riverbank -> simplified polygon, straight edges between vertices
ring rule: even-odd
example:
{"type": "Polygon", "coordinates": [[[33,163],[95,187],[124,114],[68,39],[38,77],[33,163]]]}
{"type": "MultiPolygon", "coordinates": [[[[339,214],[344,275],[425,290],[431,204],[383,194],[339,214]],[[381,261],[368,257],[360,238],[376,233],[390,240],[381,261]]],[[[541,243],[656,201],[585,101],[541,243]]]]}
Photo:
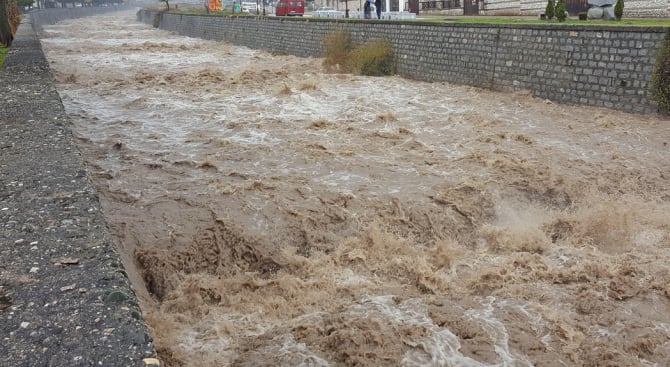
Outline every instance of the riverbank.
{"type": "Polygon", "coordinates": [[[144,366],[155,354],[135,296],[110,236],[99,205],[98,196],[92,186],[78,149],[75,144],[61,100],[52,83],[49,66],[41,49],[40,41],[26,18],[19,28],[0,73],[0,241],[0,350],[0,366],[144,366]]]}

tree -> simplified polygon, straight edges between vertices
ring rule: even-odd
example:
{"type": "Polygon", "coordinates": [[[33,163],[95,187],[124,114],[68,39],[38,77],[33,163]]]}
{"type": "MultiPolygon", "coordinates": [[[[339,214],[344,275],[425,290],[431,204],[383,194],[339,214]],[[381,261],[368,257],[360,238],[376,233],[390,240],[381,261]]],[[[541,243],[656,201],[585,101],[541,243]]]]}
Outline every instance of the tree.
{"type": "Polygon", "coordinates": [[[27,7],[32,8],[33,4],[33,0],[16,0],[17,5],[18,5],[22,7],[27,7]]]}
{"type": "Polygon", "coordinates": [[[549,20],[553,19],[554,15],[554,1],[552,0],[548,0],[547,3],[545,11],[545,15],[548,20],[549,20]]]}
{"type": "Polygon", "coordinates": [[[9,23],[7,7],[8,8],[8,0],[0,0],[0,44],[6,47],[10,47],[12,43],[13,39],[13,35],[9,23]]]}
{"type": "Polygon", "coordinates": [[[554,11],[556,17],[559,22],[564,22],[567,16],[566,15],[566,9],[565,0],[558,0],[554,11]]]}
{"type": "Polygon", "coordinates": [[[170,9],[169,0],[158,0],[161,2],[165,2],[166,4],[166,10],[169,11],[170,9]]]}
{"type": "Polygon", "coordinates": [[[623,0],[617,0],[617,1],[614,8],[614,13],[617,20],[621,20],[622,16],[623,16],[624,4],[623,0]]]}

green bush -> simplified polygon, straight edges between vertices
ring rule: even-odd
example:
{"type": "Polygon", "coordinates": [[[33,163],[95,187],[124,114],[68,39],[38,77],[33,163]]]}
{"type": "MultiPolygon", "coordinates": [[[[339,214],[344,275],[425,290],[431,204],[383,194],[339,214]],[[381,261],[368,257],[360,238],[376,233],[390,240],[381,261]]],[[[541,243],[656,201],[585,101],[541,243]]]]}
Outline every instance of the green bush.
{"type": "Polygon", "coordinates": [[[614,13],[617,20],[621,20],[623,13],[624,5],[623,0],[617,0],[617,1],[614,8],[614,13]]]}
{"type": "Polygon", "coordinates": [[[396,61],[389,41],[382,39],[371,41],[365,44],[358,46],[354,43],[348,33],[343,30],[338,30],[329,34],[324,37],[324,59],[323,64],[327,69],[334,70],[341,72],[349,72],[364,75],[374,76],[391,75],[395,73],[396,69],[396,61]]]}
{"type": "Polygon", "coordinates": [[[554,1],[552,0],[548,0],[547,3],[545,11],[545,13],[547,20],[549,20],[553,19],[554,15],[554,6],[555,8],[554,1]]]}
{"type": "Polygon", "coordinates": [[[566,11],[565,0],[558,0],[555,7],[554,12],[555,17],[556,17],[559,22],[563,22],[565,21],[567,16],[566,11]]]}
{"type": "Polygon", "coordinates": [[[390,75],[395,74],[396,68],[396,64],[391,45],[388,40],[381,39],[369,42],[357,48],[353,51],[350,59],[353,67],[353,71],[362,75],[375,76],[390,75]]]}
{"type": "Polygon", "coordinates": [[[660,108],[667,113],[670,112],[670,30],[666,35],[664,42],[657,51],[656,61],[652,76],[652,91],[656,98],[660,108]]]}
{"type": "Polygon", "coordinates": [[[337,30],[324,36],[324,59],[323,63],[325,67],[330,68],[338,67],[343,68],[347,63],[349,59],[349,55],[354,45],[352,40],[348,33],[341,29],[337,30]]]}

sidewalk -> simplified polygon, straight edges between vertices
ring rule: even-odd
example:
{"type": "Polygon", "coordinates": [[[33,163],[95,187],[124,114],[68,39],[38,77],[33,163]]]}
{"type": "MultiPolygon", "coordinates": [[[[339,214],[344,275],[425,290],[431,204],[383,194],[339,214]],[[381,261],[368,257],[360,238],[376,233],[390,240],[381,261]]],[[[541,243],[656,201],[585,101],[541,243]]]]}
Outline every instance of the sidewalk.
{"type": "Polygon", "coordinates": [[[71,133],[61,101],[52,83],[48,64],[42,52],[40,43],[29,22],[24,18],[0,73],[0,366],[145,366],[144,358],[156,356],[137,302],[103,218],[97,196],[92,186],[71,133]]]}

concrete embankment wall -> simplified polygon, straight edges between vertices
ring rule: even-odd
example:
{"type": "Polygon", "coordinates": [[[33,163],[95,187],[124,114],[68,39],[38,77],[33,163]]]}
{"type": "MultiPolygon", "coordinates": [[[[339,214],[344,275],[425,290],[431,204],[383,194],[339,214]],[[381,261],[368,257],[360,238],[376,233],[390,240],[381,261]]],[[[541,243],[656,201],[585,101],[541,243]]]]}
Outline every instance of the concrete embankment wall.
{"type": "Polygon", "coordinates": [[[55,8],[51,8],[33,11],[30,14],[30,21],[35,29],[39,30],[44,25],[51,25],[63,20],[79,18],[94,15],[102,14],[124,10],[131,10],[137,7],[137,5],[122,5],[120,6],[96,7],[55,8]]]}
{"type": "MultiPolygon", "coordinates": [[[[155,353],[135,295],[105,222],[98,199],[72,135],[63,105],[53,84],[48,63],[27,14],[20,26],[0,72],[0,366],[116,366],[121,367],[144,366],[155,353]]],[[[39,19],[64,19],[65,14],[75,17],[109,11],[109,8],[57,10],[57,16],[46,11],[40,13],[39,19]]]]}
{"type": "Polygon", "coordinates": [[[442,81],[506,91],[526,90],[539,97],[562,103],[604,107],[640,113],[653,113],[658,111],[658,105],[651,91],[652,74],[656,52],[670,31],[669,27],[598,26],[580,25],[491,25],[417,22],[361,21],[335,19],[233,16],[229,17],[179,14],[156,11],[142,10],[138,13],[138,19],[145,23],[191,37],[220,40],[252,48],[283,52],[299,56],[320,56],[323,52],[323,37],[338,29],[344,29],[357,41],[384,38],[390,40],[398,60],[398,74],[408,78],[430,81],[442,81]]]}

